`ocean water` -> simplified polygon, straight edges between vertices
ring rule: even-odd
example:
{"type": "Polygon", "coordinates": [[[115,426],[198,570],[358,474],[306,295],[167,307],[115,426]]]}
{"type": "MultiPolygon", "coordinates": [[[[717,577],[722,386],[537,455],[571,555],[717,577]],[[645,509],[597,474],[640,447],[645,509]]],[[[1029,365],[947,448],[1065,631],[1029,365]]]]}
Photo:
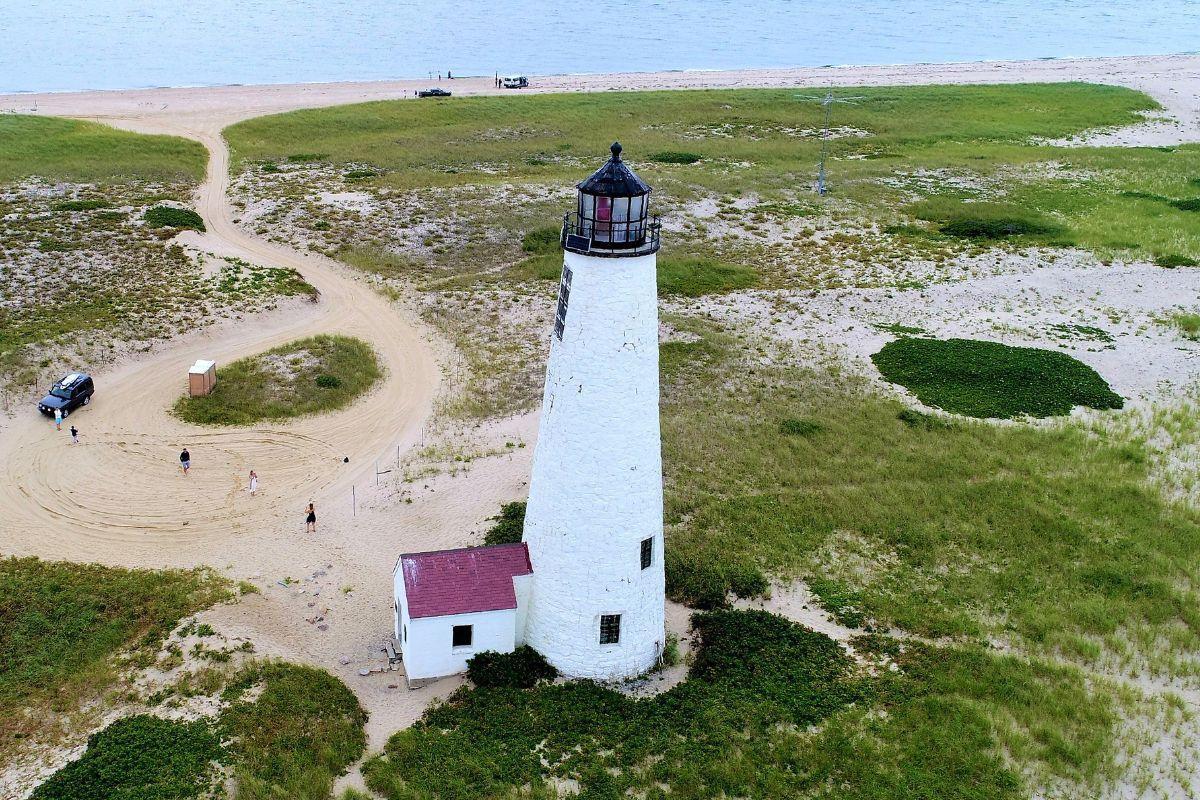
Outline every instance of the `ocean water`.
{"type": "Polygon", "coordinates": [[[460,75],[586,73],[653,70],[968,61],[1196,52],[1200,47],[1200,1],[1188,0],[689,0],[670,2],[545,2],[486,0],[242,0],[0,0],[0,92],[416,78],[447,71],[460,75]]]}

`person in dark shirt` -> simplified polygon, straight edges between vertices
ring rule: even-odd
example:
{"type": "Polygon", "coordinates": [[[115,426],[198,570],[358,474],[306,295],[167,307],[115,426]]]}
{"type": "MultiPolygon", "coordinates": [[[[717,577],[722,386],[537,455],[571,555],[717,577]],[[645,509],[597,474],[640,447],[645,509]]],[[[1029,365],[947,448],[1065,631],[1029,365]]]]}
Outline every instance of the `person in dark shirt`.
{"type": "Polygon", "coordinates": [[[186,476],[190,468],[190,462],[191,460],[190,453],[186,447],[185,447],[180,454],[179,458],[184,475],[186,476]]]}

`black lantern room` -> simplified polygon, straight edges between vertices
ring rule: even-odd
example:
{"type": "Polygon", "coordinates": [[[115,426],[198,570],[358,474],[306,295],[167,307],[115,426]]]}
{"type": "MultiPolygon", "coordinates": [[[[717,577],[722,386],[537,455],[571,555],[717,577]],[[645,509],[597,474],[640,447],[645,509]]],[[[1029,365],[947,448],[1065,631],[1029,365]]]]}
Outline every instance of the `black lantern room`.
{"type": "Polygon", "coordinates": [[[562,236],[563,247],[572,252],[609,257],[650,254],[659,249],[659,225],[657,218],[648,222],[648,202],[651,189],[621,159],[622,146],[615,141],[611,147],[612,156],[599,170],[578,185],[578,203],[576,212],[565,214],[562,236]]]}

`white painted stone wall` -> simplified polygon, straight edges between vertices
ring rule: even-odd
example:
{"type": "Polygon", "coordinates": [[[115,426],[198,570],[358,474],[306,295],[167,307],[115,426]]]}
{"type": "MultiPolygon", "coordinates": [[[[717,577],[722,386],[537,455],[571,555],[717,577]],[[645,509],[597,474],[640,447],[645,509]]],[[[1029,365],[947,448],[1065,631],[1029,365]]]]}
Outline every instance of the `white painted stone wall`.
{"type": "Polygon", "coordinates": [[[445,676],[465,671],[467,660],[476,654],[485,651],[511,652],[515,646],[518,610],[513,609],[413,619],[409,616],[403,582],[402,570],[396,570],[394,581],[396,604],[396,639],[400,642],[406,676],[410,681],[445,676]],[[452,647],[452,628],[457,625],[473,625],[472,645],[468,647],[452,647]]]}
{"type": "Polygon", "coordinates": [[[534,571],[524,638],[562,672],[571,676],[601,679],[628,677],[652,668],[664,643],[663,503],[659,411],[658,324],[655,255],[602,259],[566,252],[564,260],[573,273],[563,339],[552,339],[524,532],[534,571]],[[621,614],[621,641],[615,645],[599,644],[600,616],[621,614]],[[653,560],[648,570],[640,568],[640,542],[653,538],[653,560]]]}

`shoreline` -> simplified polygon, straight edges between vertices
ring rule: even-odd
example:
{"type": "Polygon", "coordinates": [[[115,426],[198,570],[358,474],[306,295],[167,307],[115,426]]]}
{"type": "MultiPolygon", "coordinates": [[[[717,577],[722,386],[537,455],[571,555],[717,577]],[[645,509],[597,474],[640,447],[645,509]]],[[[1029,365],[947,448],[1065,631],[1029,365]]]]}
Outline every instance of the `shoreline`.
{"type": "MultiPolygon", "coordinates": [[[[735,88],[884,86],[946,84],[994,84],[1080,81],[1125,86],[1148,93],[1181,120],[1193,120],[1200,109],[1200,96],[1193,90],[1200,78],[1200,54],[1041,59],[1033,61],[991,61],[880,65],[857,65],[735,70],[677,70],[661,72],[600,73],[535,77],[530,88],[519,90],[497,89],[491,76],[443,80],[439,85],[450,88],[456,96],[498,95],[517,96],[530,93],[735,88]]],[[[145,132],[172,132],[164,129],[202,117],[207,126],[224,126],[252,116],[369,101],[409,98],[431,83],[426,79],[321,83],[236,85],[38,93],[0,94],[0,113],[29,113],[94,119],[145,132]]]]}
{"type": "MultiPolygon", "coordinates": [[[[873,62],[814,65],[791,65],[720,67],[689,67],[622,73],[580,72],[549,73],[521,72],[504,74],[523,74],[533,79],[595,78],[616,75],[651,75],[774,72],[817,70],[929,68],[958,66],[1141,59],[1163,59],[1200,57],[1200,50],[1193,51],[1099,56],[1070,55],[1049,56],[1027,59],[982,59],[966,61],[873,62]]],[[[8,98],[99,93],[144,92],[178,90],[201,90],[282,87],[312,87],[346,85],[405,83],[433,80],[436,84],[440,80],[410,76],[392,76],[384,78],[357,78],[342,80],[290,81],[251,83],[210,83],[103,88],[25,89],[0,90],[0,103],[8,98]]],[[[487,80],[493,77],[488,75],[463,75],[452,80],[487,80]]]]}

